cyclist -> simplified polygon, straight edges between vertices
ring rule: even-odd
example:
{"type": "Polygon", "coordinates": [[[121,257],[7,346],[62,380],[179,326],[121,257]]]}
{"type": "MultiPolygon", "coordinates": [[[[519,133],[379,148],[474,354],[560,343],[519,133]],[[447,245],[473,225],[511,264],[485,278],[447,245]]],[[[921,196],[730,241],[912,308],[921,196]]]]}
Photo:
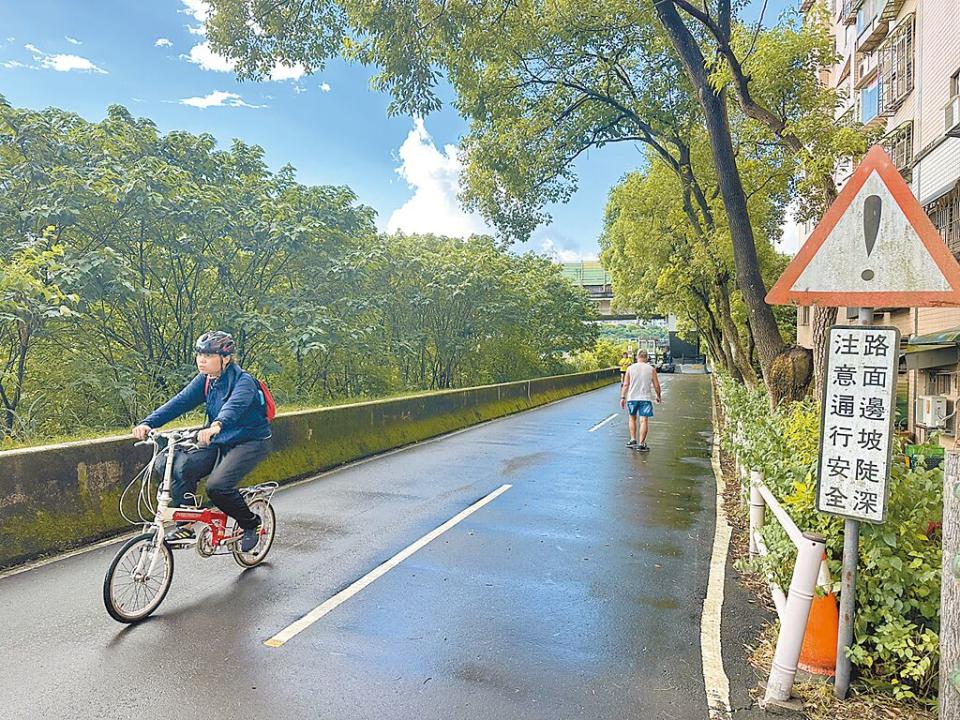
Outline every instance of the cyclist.
{"type": "MultiPolygon", "coordinates": [[[[230,335],[221,331],[205,332],[196,342],[196,362],[199,372],[178,394],[153,412],[132,430],[138,440],[144,440],[150,431],[205,403],[207,424],[198,434],[199,449],[179,452],[173,461],[172,506],[183,506],[186,493],[195,493],[200,479],[209,475],[206,483],[207,493],[214,504],[232,518],[243,531],[241,552],[250,552],[259,542],[260,518],[250,510],[238,489],[238,483],[270,453],[271,430],[266,417],[266,407],[257,381],[234,362],[235,342],[230,335]]],[[[194,538],[192,527],[188,524],[172,529],[167,535],[168,541],[182,541],[194,538]]],[[[158,455],[155,467],[162,475],[166,462],[166,449],[158,455]]]]}

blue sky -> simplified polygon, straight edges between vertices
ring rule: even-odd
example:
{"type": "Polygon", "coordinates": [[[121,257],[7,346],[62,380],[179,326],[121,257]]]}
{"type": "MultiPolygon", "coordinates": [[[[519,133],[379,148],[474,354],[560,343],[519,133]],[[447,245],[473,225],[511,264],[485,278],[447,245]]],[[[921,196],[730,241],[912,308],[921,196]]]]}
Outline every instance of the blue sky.
{"type": "MultiPolygon", "coordinates": [[[[150,117],[163,132],[176,129],[212,133],[222,145],[237,137],[265,148],[268,163],[275,169],[288,162],[295,166],[302,183],[346,184],[377,211],[381,229],[465,234],[485,229],[481,219],[464,213],[456,204],[457,178],[456,145],[467,124],[448,106],[417,123],[406,117],[387,117],[388,96],[369,90],[369,70],[337,61],[313,76],[302,75],[297,68],[278,68],[275,80],[259,83],[238,83],[223,60],[210,53],[202,33],[203,1],[197,0],[0,0],[0,91],[14,106],[36,108],[59,106],[93,121],[102,119],[109,104],[122,104],[135,114],[150,117]]],[[[553,223],[537,230],[530,242],[519,248],[547,251],[562,259],[596,256],[607,192],[620,177],[637,167],[639,153],[629,145],[615,145],[587,153],[577,163],[581,189],[567,205],[552,208],[553,223]]],[[[775,17],[791,0],[770,0],[767,17],[775,17]]],[[[744,15],[755,15],[756,7],[750,6],[744,15]]]]}

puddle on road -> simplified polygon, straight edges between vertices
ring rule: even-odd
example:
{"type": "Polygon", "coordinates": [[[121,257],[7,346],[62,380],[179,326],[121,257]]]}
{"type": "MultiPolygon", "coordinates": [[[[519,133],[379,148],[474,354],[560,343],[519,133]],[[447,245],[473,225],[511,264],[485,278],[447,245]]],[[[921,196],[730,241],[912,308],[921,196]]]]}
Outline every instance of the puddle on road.
{"type": "Polygon", "coordinates": [[[683,549],[677,544],[665,541],[644,541],[640,542],[631,542],[630,546],[643,552],[650,553],[662,557],[682,557],[683,553],[683,549]]]}
{"type": "Polygon", "coordinates": [[[332,537],[346,535],[347,529],[345,525],[326,518],[304,515],[290,515],[284,514],[281,526],[284,534],[291,536],[301,532],[319,537],[332,537]]]}
{"type": "Polygon", "coordinates": [[[679,603],[673,598],[662,596],[643,595],[635,597],[635,602],[644,605],[658,609],[665,610],[675,609],[679,607],[679,603]]]}
{"type": "Polygon", "coordinates": [[[550,456],[549,452],[543,451],[513,458],[503,462],[502,475],[509,475],[529,466],[536,465],[550,456]]]}

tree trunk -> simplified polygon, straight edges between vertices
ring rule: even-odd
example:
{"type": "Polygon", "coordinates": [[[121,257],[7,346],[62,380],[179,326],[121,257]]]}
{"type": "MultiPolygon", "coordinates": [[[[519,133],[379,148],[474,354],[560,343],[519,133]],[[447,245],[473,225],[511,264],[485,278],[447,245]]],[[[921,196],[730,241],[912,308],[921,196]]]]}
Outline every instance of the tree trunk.
{"type": "Polygon", "coordinates": [[[735,156],[726,109],[724,92],[715,92],[709,81],[709,73],[699,46],[672,3],[663,1],[655,4],[656,11],[697,93],[704,115],[710,139],[713,159],[730,228],[738,284],[744,299],[764,378],[769,386],[771,372],[775,359],[786,348],[772,311],[765,301],[766,290],[762,280],[744,191],[735,156]]]}
{"type": "Polygon", "coordinates": [[[940,647],[939,716],[941,720],[960,720],[960,692],[950,681],[951,673],[960,672],[960,583],[953,571],[953,562],[960,549],[960,501],[954,493],[954,488],[960,481],[960,453],[948,452],[945,461],[943,496],[944,500],[942,530],[942,569],[940,647]]]}
{"type": "Polygon", "coordinates": [[[722,278],[717,278],[716,287],[718,302],[718,313],[723,333],[729,345],[733,363],[736,365],[745,383],[752,389],[757,386],[757,378],[746,352],[743,348],[738,329],[733,321],[728,288],[722,278]]]}
{"type": "Polygon", "coordinates": [[[814,398],[818,399],[822,397],[825,365],[828,348],[829,328],[836,322],[837,314],[837,307],[824,307],[814,306],[813,310],[811,331],[812,335],[814,386],[814,398]]]}

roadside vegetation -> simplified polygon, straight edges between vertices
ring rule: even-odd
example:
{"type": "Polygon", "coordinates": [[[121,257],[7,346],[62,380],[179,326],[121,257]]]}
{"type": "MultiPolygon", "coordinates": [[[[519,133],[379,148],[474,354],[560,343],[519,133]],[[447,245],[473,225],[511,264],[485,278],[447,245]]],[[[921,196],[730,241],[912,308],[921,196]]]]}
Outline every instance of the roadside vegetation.
{"type": "Polygon", "coordinates": [[[181,132],[161,134],[152,122],[115,105],[98,124],[54,108],[38,111],[16,109],[0,100],[0,291],[0,448],[130,426],[194,375],[193,340],[204,331],[221,327],[237,337],[240,363],[265,379],[283,408],[572,372],[578,366],[569,357],[593,346],[597,331],[587,294],[562,277],[559,266],[539,255],[514,253],[491,237],[386,236],[375,231],[373,210],[360,204],[349,187],[300,185],[289,165],[273,173],[265,166],[262,149],[236,140],[229,149],[218,149],[212,137],[181,132]]]}
{"type": "MultiPolygon", "coordinates": [[[[864,523],[861,527],[856,620],[851,658],[857,672],[860,691],[876,690],[922,709],[935,703],[938,678],[941,572],[941,541],[939,525],[943,504],[943,473],[940,467],[928,469],[923,459],[906,464],[902,438],[898,438],[892,469],[887,521],[881,525],[864,523]]],[[[761,389],[752,391],[724,376],[717,383],[723,419],[722,437],[724,450],[739,457],[744,466],[762,471],[769,488],[801,529],[820,533],[827,539],[827,556],[835,593],[840,591],[843,519],[817,512],[815,506],[820,414],[818,403],[810,399],[769,411],[769,400],[761,389]]],[[[770,555],[740,564],[742,568],[763,577],[771,575],[783,589],[789,587],[796,550],[778,522],[767,523],[762,531],[770,555]]],[[[749,487],[741,486],[740,514],[745,514],[749,487]]]]}

